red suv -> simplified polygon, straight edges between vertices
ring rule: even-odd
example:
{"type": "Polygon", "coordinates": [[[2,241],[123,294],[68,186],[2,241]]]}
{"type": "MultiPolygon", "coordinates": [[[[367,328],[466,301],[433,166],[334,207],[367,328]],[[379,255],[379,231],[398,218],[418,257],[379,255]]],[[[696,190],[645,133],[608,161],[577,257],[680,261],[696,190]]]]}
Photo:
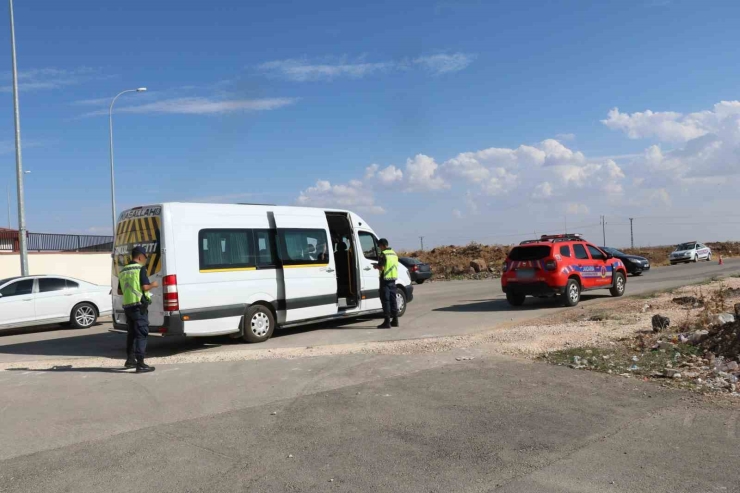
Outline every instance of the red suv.
{"type": "Polygon", "coordinates": [[[576,306],[580,300],[581,292],[598,289],[609,289],[613,297],[621,296],[625,293],[627,271],[624,264],[610,254],[589,243],[576,234],[543,236],[538,240],[524,241],[510,251],[503,267],[501,282],[508,301],[513,306],[522,306],[527,295],[540,297],[559,296],[566,306],[576,306]]]}

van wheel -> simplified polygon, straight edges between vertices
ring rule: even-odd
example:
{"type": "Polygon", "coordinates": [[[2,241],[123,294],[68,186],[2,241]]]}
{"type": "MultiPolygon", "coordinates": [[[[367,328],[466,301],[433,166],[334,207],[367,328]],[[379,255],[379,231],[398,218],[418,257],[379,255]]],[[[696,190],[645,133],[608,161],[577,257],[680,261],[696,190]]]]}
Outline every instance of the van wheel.
{"type": "Polygon", "coordinates": [[[261,305],[254,305],[249,308],[246,314],[243,318],[242,337],[245,342],[252,343],[257,343],[266,341],[272,336],[275,326],[275,320],[271,311],[267,308],[261,305]]]}
{"type": "Polygon", "coordinates": [[[77,305],[73,308],[70,319],[70,322],[73,327],[77,329],[86,329],[94,325],[98,316],[96,308],[92,304],[84,302],[77,305]]]}
{"type": "Polygon", "coordinates": [[[576,306],[580,300],[581,290],[580,285],[578,281],[574,279],[569,279],[566,285],[562,298],[564,305],[570,307],[576,306]]]}
{"type": "Polygon", "coordinates": [[[525,303],[526,295],[517,293],[506,293],[506,298],[508,302],[511,306],[521,306],[525,303]]]}
{"type": "Polygon", "coordinates": [[[405,290],[398,286],[397,288],[396,299],[398,311],[398,317],[402,317],[405,313],[407,305],[407,299],[406,295],[405,290]]]}

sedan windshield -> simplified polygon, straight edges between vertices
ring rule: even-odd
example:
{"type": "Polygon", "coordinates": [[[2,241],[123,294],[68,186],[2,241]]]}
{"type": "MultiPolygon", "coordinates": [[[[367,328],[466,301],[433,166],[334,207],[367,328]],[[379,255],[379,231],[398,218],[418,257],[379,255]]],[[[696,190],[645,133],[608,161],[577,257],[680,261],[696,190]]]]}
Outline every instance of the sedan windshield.
{"type": "Polygon", "coordinates": [[[685,244],[680,244],[676,247],[676,251],[692,250],[695,246],[695,243],[683,243],[685,244]]]}
{"type": "Polygon", "coordinates": [[[610,254],[614,256],[626,256],[626,254],[616,249],[608,247],[602,247],[602,251],[603,250],[610,254]]]}

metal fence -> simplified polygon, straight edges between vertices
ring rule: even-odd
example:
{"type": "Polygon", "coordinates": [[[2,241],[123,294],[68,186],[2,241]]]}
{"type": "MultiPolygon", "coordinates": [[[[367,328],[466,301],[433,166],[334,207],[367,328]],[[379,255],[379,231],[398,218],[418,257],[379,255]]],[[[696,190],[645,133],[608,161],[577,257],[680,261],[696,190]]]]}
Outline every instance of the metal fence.
{"type": "MultiPolygon", "coordinates": [[[[113,236],[107,236],[73,235],[59,234],[27,233],[27,247],[29,251],[44,252],[111,252],[113,247],[113,236]]],[[[0,251],[11,252],[19,252],[19,243],[18,232],[0,232],[0,251]]]]}

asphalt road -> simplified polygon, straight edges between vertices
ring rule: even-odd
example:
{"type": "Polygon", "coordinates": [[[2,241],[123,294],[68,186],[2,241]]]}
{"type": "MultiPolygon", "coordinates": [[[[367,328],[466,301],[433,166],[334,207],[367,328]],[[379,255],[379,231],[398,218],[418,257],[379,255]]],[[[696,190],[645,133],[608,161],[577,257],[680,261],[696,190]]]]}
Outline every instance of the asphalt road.
{"type": "MultiPolygon", "coordinates": [[[[472,333],[508,322],[540,317],[564,309],[557,301],[528,298],[524,307],[514,309],[507,304],[498,280],[482,281],[458,281],[431,283],[415,286],[415,300],[409,304],[399,330],[375,330],[378,320],[366,319],[340,324],[323,324],[277,331],[272,339],[263,344],[247,345],[235,342],[226,337],[187,339],[150,337],[148,353],[152,356],[175,354],[186,351],[219,351],[315,346],[455,335],[472,333]]],[[[62,330],[57,326],[38,329],[22,329],[0,334],[0,363],[97,357],[121,358],[125,335],[108,332],[110,323],[102,323],[89,330],[62,330]]],[[[641,277],[628,277],[627,296],[694,283],[716,276],[740,275],[740,259],[730,259],[722,267],[715,262],[707,262],[656,268],[641,277]]],[[[594,303],[612,299],[607,290],[584,293],[582,304],[594,303]]]]}
{"type": "MultiPolygon", "coordinates": [[[[0,371],[0,492],[46,492],[319,491],[433,492],[438,491],[587,492],[665,492],[736,491],[740,480],[740,408],[695,402],[683,392],[664,390],[655,384],[492,355],[490,348],[482,347],[409,355],[353,355],[162,365],[153,374],[137,375],[115,369],[72,364],[39,370],[19,369],[0,371]],[[474,360],[457,361],[462,355],[474,360]]],[[[369,322],[291,331],[267,343],[276,345],[331,344],[336,342],[470,332],[515,318],[536,317],[562,308],[541,302],[517,311],[506,308],[496,282],[461,282],[421,285],[400,331],[373,331],[369,322]]],[[[123,338],[100,327],[92,331],[46,330],[0,337],[0,352],[5,360],[119,355],[123,338]]],[[[722,266],[700,264],[657,269],[644,278],[629,278],[629,294],[687,284],[718,275],[738,274],[740,261],[722,266]]],[[[158,342],[155,351],[228,350],[235,344],[216,341],[212,347],[165,339],[158,342]]]]}

